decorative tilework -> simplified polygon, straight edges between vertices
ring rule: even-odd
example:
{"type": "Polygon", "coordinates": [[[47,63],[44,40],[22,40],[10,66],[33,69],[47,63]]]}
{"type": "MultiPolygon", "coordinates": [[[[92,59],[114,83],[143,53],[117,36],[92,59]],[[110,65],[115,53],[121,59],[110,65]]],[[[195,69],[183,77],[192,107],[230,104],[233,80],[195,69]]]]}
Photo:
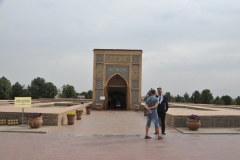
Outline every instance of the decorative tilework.
{"type": "Polygon", "coordinates": [[[139,80],[139,65],[135,64],[133,65],[132,66],[132,80],[139,80]]]}
{"type": "Polygon", "coordinates": [[[129,81],[129,67],[127,66],[107,66],[106,69],[106,80],[107,80],[113,75],[117,73],[121,75],[128,81],[129,81]]]}
{"type": "Polygon", "coordinates": [[[103,64],[98,64],[97,62],[96,67],[96,78],[99,79],[103,79],[103,64]]]}
{"type": "Polygon", "coordinates": [[[105,62],[108,63],[130,63],[130,55],[105,55],[105,62]]]}
{"type": "Polygon", "coordinates": [[[139,82],[137,81],[132,81],[132,88],[138,88],[139,86],[139,82]]]}
{"type": "Polygon", "coordinates": [[[96,83],[96,87],[98,88],[102,88],[103,86],[103,81],[101,80],[97,80],[96,83]]]}
{"type": "Polygon", "coordinates": [[[132,90],[131,93],[132,99],[131,100],[131,104],[138,104],[139,102],[139,91],[137,90],[132,90]]]}
{"type": "Polygon", "coordinates": [[[103,96],[103,90],[95,90],[95,97],[96,103],[101,103],[100,96],[103,96]]]}
{"type": "Polygon", "coordinates": [[[132,56],[132,62],[135,63],[139,63],[139,56],[132,56]]]}
{"type": "Polygon", "coordinates": [[[103,62],[104,60],[104,55],[102,54],[97,54],[97,56],[95,57],[97,57],[96,61],[99,62],[103,62]]]}

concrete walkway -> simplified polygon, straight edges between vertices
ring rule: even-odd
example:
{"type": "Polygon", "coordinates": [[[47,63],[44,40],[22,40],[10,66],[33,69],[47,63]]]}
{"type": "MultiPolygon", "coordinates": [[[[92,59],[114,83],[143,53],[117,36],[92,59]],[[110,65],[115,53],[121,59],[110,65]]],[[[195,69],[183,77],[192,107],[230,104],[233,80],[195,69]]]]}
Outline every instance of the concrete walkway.
{"type": "Polygon", "coordinates": [[[82,120],[76,121],[72,127],[67,125],[55,129],[46,134],[20,133],[12,133],[0,132],[0,160],[84,160],[143,160],[160,160],[191,160],[196,159],[203,160],[208,159],[215,160],[235,160],[239,159],[240,135],[228,134],[183,134],[173,128],[167,127],[166,132],[167,133],[162,140],[158,140],[154,133],[153,124],[150,130],[150,135],[153,138],[145,141],[144,134],[146,119],[142,112],[126,111],[94,111],[89,115],[83,115],[82,120]]]}

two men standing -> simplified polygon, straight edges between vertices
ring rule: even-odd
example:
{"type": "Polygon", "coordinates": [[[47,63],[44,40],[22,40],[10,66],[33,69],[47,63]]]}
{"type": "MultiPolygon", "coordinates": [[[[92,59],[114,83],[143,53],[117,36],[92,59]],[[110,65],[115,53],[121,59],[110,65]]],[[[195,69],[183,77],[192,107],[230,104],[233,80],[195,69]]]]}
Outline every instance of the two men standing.
{"type": "Polygon", "coordinates": [[[158,96],[156,96],[156,92],[155,90],[151,90],[151,95],[146,101],[145,108],[146,108],[148,112],[147,117],[146,132],[145,139],[149,139],[152,137],[148,136],[148,133],[150,126],[152,120],[155,125],[156,134],[158,134],[158,138],[159,140],[162,139],[159,132],[159,121],[161,121],[161,128],[162,134],[166,135],[165,130],[165,121],[166,113],[168,109],[168,102],[166,97],[162,95],[162,90],[161,88],[157,88],[158,94],[158,96]]]}

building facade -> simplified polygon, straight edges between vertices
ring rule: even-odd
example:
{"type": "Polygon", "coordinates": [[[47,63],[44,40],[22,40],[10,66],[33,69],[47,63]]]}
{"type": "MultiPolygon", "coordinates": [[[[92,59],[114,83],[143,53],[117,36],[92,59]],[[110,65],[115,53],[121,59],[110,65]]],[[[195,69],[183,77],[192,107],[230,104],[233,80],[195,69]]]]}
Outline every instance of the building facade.
{"type": "Polygon", "coordinates": [[[94,49],[93,52],[94,52],[93,81],[93,96],[92,98],[94,107],[96,103],[100,103],[103,105],[103,109],[123,109],[127,110],[134,109],[134,105],[140,105],[141,103],[142,66],[142,50],[133,50],[111,49],[94,49]],[[104,101],[100,100],[101,95],[105,97],[104,101]]]}

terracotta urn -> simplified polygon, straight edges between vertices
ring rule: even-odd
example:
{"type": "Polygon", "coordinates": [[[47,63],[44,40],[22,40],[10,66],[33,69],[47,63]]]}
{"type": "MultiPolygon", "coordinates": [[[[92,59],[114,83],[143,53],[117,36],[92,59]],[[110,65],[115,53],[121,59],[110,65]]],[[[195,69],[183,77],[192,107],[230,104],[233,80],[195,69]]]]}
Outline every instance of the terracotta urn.
{"type": "Polygon", "coordinates": [[[76,110],[77,120],[81,120],[81,116],[83,112],[82,110],[76,110]]]}
{"type": "Polygon", "coordinates": [[[91,114],[91,109],[90,108],[86,108],[86,114],[89,115],[91,114]]]}
{"type": "Polygon", "coordinates": [[[75,116],[67,116],[68,122],[67,120],[68,125],[73,125],[74,124],[74,120],[75,116]]]}
{"type": "Polygon", "coordinates": [[[194,131],[198,130],[198,129],[201,125],[200,120],[193,119],[187,118],[186,126],[191,130],[195,130],[194,131]]]}
{"type": "Polygon", "coordinates": [[[28,118],[28,123],[31,128],[37,128],[41,127],[41,126],[43,122],[42,116],[34,118],[28,118]]]}

